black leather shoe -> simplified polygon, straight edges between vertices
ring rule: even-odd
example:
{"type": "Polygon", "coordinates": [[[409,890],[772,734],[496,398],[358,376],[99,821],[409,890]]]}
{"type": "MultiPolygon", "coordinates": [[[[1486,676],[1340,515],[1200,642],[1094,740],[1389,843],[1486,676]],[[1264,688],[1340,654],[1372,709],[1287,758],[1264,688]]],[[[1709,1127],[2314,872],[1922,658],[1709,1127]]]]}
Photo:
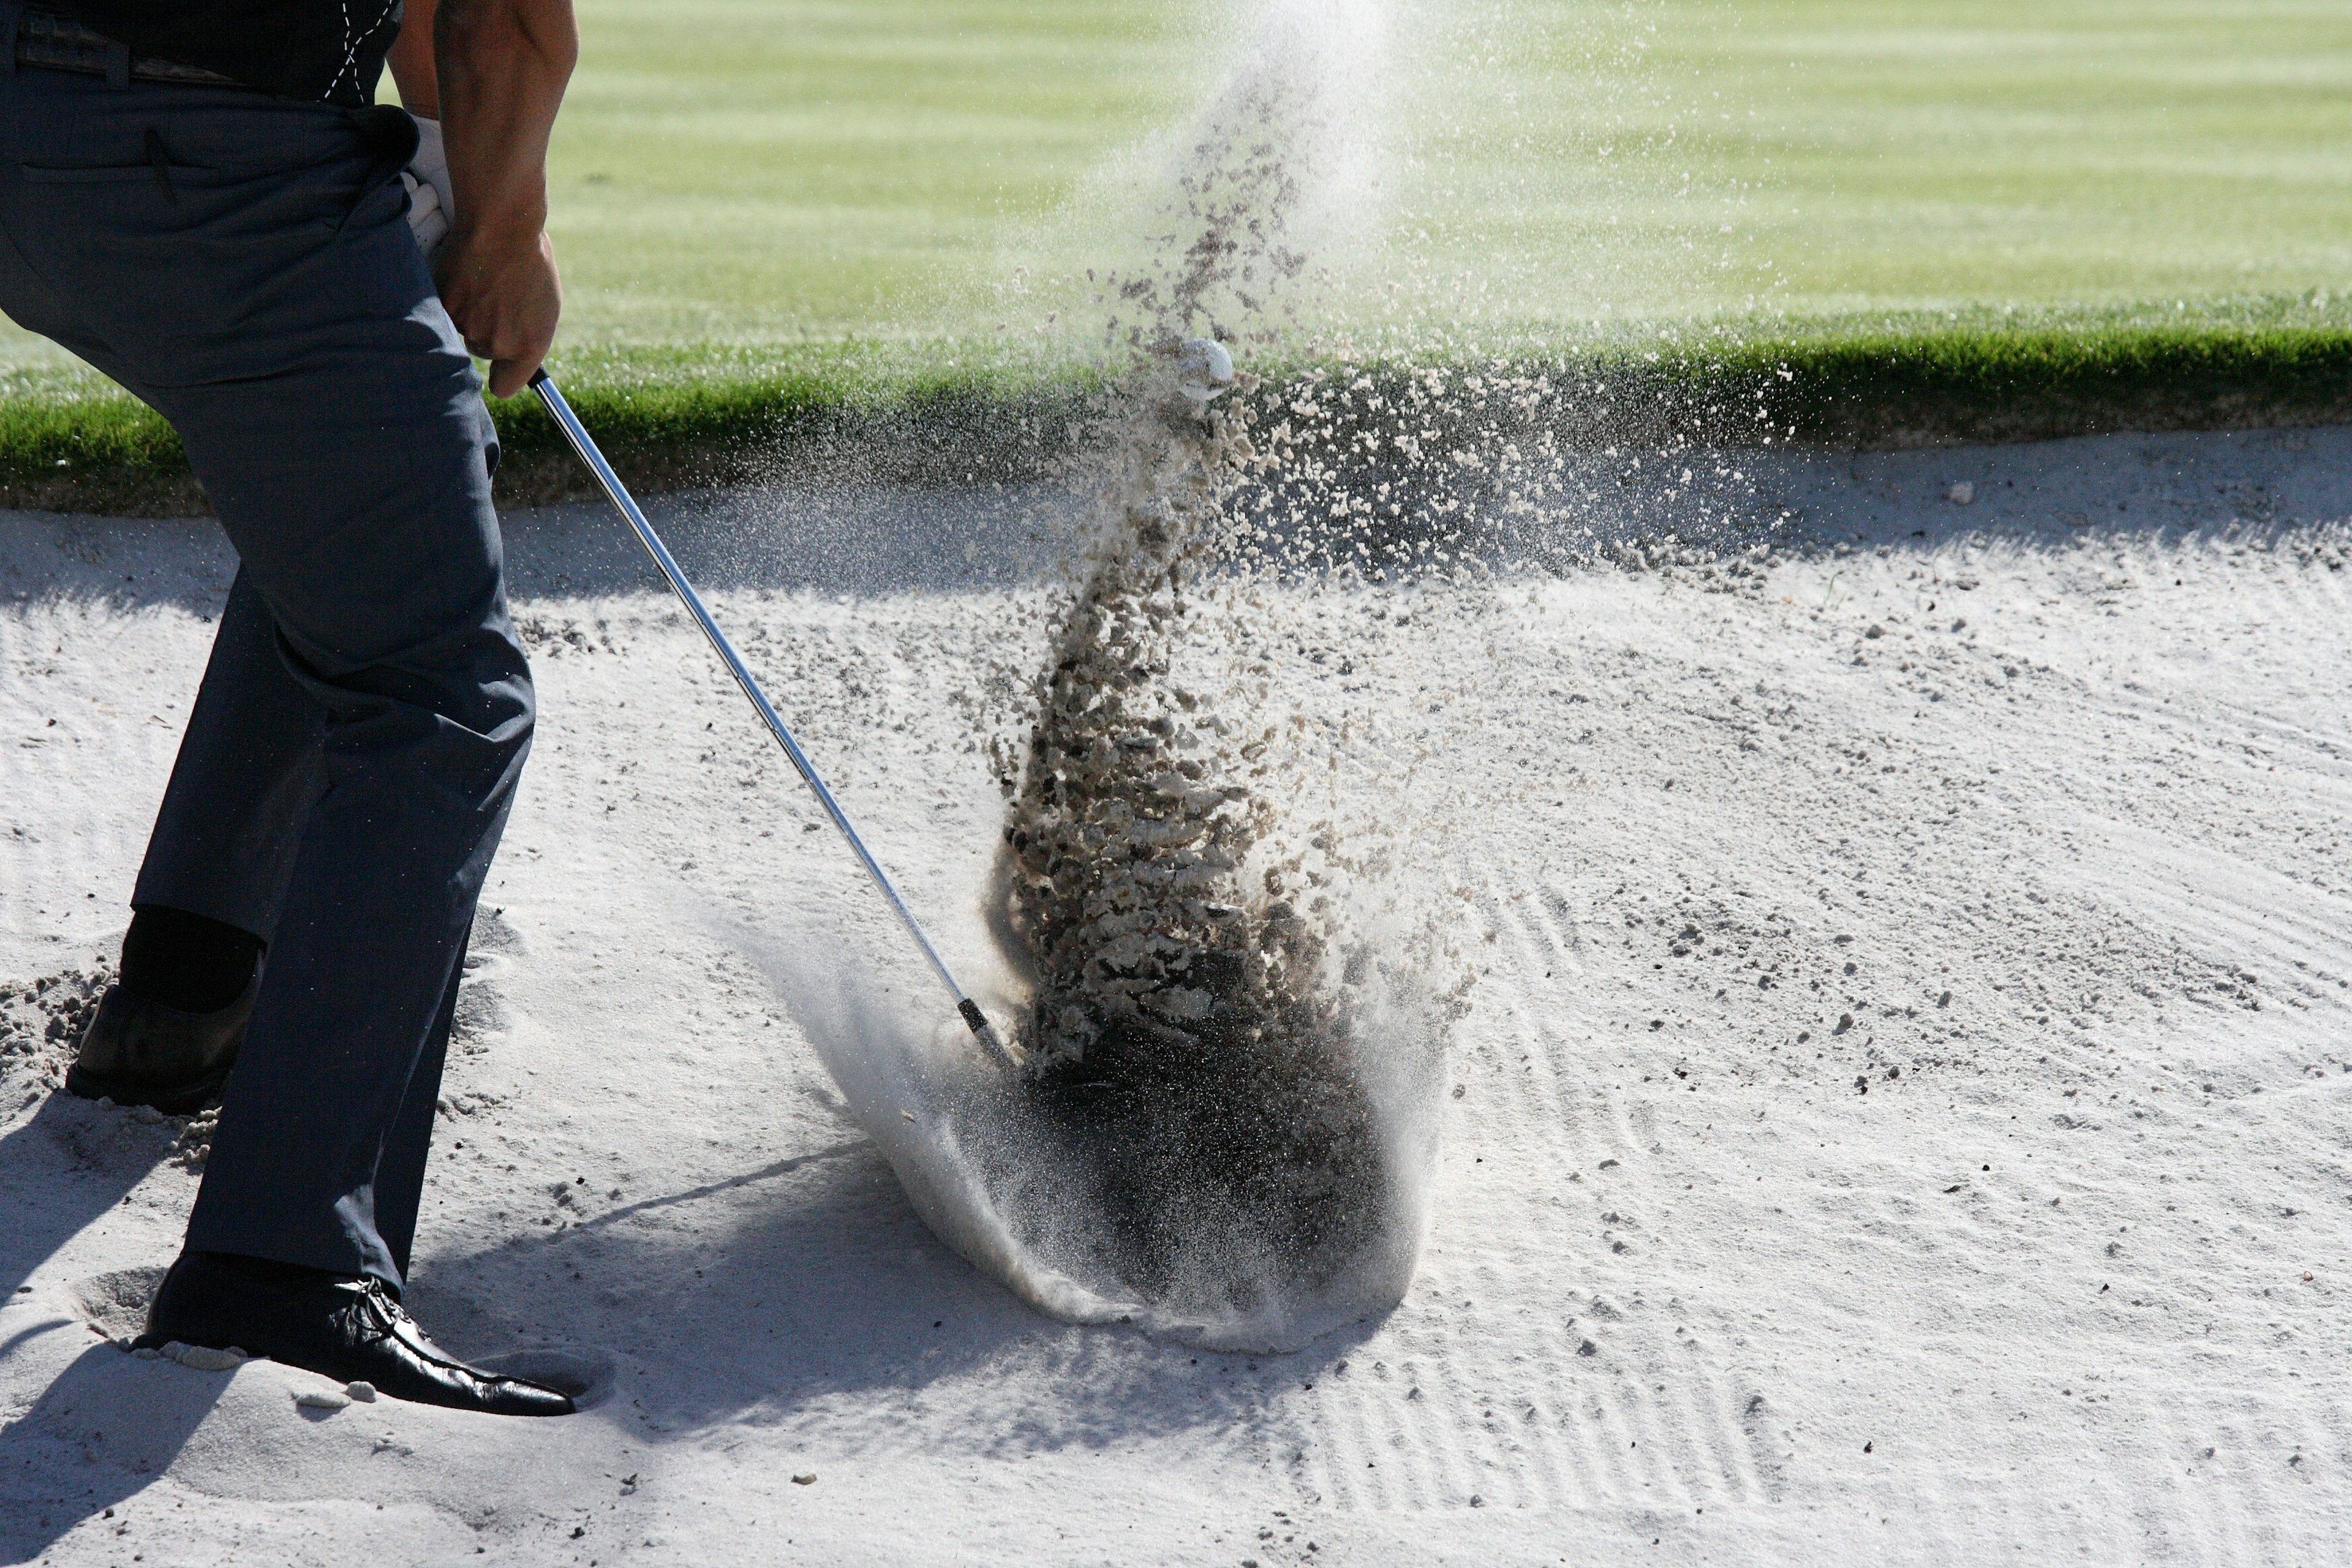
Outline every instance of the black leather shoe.
{"type": "Polygon", "coordinates": [[[227,1007],[213,1013],[189,1013],[151,1003],[116,984],[106,990],[65,1080],[68,1091],[85,1099],[110,1099],[123,1105],[146,1105],[171,1115],[188,1115],[217,1102],[236,1057],[261,982],[258,968],[240,996],[227,1007]]]}
{"type": "Polygon", "coordinates": [[[241,1351],[346,1382],[365,1381],[387,1397],[487,1414],[539,1416],[570,1415],[576,1409],[570,1396],[538,1384],[470,1368],[433,1346],[382,1280],[282,1268],[283,1278],[257,1278],[247,1261],[203,1252],[184,1253],[166,1275],[150,1309],[146,1329],[133,1347],[160,1349],[172,1342],[241,1351]]]}

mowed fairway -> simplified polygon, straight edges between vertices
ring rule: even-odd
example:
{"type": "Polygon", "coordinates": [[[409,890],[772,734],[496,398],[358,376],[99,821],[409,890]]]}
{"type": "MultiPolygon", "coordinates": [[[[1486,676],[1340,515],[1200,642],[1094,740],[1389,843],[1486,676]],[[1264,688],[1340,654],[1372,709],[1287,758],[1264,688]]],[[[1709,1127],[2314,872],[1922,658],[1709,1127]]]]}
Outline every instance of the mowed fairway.
{"type": "Polygon", "coordinates": [[[1194,19],[1188,8],[1124,0],[590,0],[580,6],[583,59],[568,100],[552,162],[554,231],[583,331],[638,341],[896,334],[938,328],[940,309],[987,272],[1010,221],[1051,210],[1110,145],[1180,113],[1199,81],[1175,74],[1186,51],[1174,29],[1194,19]]]}
{"type": "MultiPolygon", "coordinates": [[[[1719,36],[1704,27],[1705,7],[1684,7],[1659,47],[1692,90],[1720,79],[1725,108],[1690,125],[1716,179],[1750,183],[1744,227],[1785,279],[1781,302],[1800,311],[1905,304],[2150,300],[2212,293],[2346,291],[2352,276],[2352,8],[2315,0],[2284,3],[2147,1],[1807,0],[1801,4],[1728,7],[1739,20],[1719,36]]],[[[1717,289],[1708,303],[1738,303],[1717,289]]]]}
{"type": "MultiPolygon", "coordinates": [[[[1339,269],[1325,304],[1361,321],[1367,300],[1392,301],[1397,321],[1520,324],[1568,336],[1605,320],[2179,300],[2190,310],[2229,295],[2338,296],[2352,286],[2352,8],[2326,0],[1674,0],[1627,6],[1575,0],[1396,0],[1385,6],[1384,85],[1360,106],[1380,173],[1356,220],[1318,257],[1339,269]]],[[[581,0],[584,50],[553,153],[553,227],[569,283],[572,345],[952,339],[1024,324],[1005,286],[1101,262],[1118,243],[1098,174],[1119,152],[1181,123],[1224,70],[1259,7],[1121,0],[581,0]]],[[[1148,178],[1115,191],[1143,210],[1148,178]]]]}
{"type": "MultiPolygon", "coordinates": [[[[1362,112],[1383,153],[1377,206],[1339,259],[1368,291],[1391,277],[1480,275],[1486,287],[1442,295],[1447,310],[1563,326],[1603,316],[2113,301],[2352,289],[2352,10],[2318,1],[2166,4],[2137,0],[1738,0],[1626,6],[1544,0],[1398,0],[1387,9],[1386,90],[1362,112]]],[[[1247,35],[1234,8],[1139,0],[585,0],[585,57],[557,149],[557,231],[573,286],[575,331],[623,340],[934,333],[994,326],[993,290],[1024,264],[1036,274],[1096,263],[1080,184],[1118,153],[1186,115],[1247,35]]]]}

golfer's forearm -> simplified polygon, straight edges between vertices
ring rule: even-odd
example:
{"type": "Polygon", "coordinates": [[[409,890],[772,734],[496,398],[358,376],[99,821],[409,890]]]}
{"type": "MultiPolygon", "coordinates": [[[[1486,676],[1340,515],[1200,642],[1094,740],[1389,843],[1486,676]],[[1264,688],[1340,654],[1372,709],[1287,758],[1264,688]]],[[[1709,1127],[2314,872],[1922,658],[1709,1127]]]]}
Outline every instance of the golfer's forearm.
{"type": "Polygon", "coordinates": [[[551,128],[577,55],[577,32],[570,0],[439,0],[434,30],[436,95],[455,196],[454,236],[536,237],[543,226],[547,210],[545,160],[551,128]]]}
{"type": "Polygon", "coordinates": [[[439,118],[437,72],[436,68],[434,37],[436,0],[405,0],[402,27],[386,57],[404,109],[422,119],[439,118]]]}

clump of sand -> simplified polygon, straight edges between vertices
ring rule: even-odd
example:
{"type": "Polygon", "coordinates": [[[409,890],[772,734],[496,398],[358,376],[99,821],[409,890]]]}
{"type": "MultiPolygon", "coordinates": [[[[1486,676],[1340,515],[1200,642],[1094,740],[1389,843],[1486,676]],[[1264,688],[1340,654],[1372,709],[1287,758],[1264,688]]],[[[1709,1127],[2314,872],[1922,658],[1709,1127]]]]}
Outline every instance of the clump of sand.
{"type": "Polygon", "coordinates": [[[1223,506],[1248,444],[1242,420],[1184,395],[1179,350],[1164,346],[1136,384],[1092,566],[1062,623],[1006,831],[1002,879],[1007,916],[1035,988],[1019,1035],[1040,1105],[1085,1170],[1108,1226],[1109,1262],[1129,1285],[1150,1291],[1209,1289],[1245,1310],[1276,1276],[1296,1288],[1319,1289],[1361,1250],[1387,1208],[1373,1108],[1354,1068],[1350,1012],[1330,961],[1328,929],[1299,909],[1303,867],[1277,852],[1277,732],[1231,703],[1180,685],[1173,666],[1196,602],[1187,595],[1228,537],[1223,506]]]}
{"type": "Polygon", "coordinates": [[[1187,1316],[1262,1314],[1329,1291],[1379,1254],[1385,1291],[1403,1289],[1394,1263],[1400,1173],[1364,1052],[1414,1043],[1370,1039],[1357,988],[1377,966],[1337,957],[1346,944],[1333,827],[1320,823],[1305,844],[1285,816],[1299,771],[1295,747],[1240,677],[1234,581],[1264,562],[1264,526],[1236,502],[1266,479],[1246,402],[1222,403],[1200,339],[1249,325],[1306,263],[1288,240],[1288,220],[1314,184],[1297,154],[1318,105],[1294,61],[1266,55],[1213,108],[1181,182],[1180,246],[1103,291],[1120,304],[1105,334],[1130,356],[1130,370],[1107,404],[1092,463],[1095,524],[1055,634],[1025,748],[1001,763],[1012,795],[999,870],[1002,929],[1033,989],[1016,1034],[1027,1069],[1025,1147],[1048,1144],[1089,1224],[1021,1204],[1025,1239],[1187,1316]]]}

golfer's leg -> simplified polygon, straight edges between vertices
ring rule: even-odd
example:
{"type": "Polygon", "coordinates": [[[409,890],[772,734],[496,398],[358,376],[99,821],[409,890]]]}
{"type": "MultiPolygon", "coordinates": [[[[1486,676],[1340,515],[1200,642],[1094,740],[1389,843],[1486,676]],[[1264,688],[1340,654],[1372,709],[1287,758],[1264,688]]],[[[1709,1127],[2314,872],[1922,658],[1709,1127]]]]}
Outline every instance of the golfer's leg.
{"type": "Polygon", "coordinates": [[[374,1194],[377,1230],[394,1266],[404,1276],[407,1272],[420,1207],[427,1156],[463,970],[464,947],[446,985],[438,1016],[411,1076],[401,1107],[395,1115],[377,1175],[374,1194]]]}
{"type": "Polygon", "coordinates": [[[277,626],[248,574],[241,570],[230,593],[134,891],[133,904],[185,910],[270,941],[301,820],[316,784],[328,713],[290,674],[278,648],[277,626]]]}
{"type": "MultiPolygon", "coordinates": [[[[388,1169],[407,1187],[420,1180],[430,1118],[399,1114],[419,1073],[437,1079],[437,1040],[476,901],[528,747],[533,708],[527,669],[508,619],[487,464],[488,428],[471,364],[434,303],[440,342],[419,342],[415,316],[336,322],[333,353],[264,380],[163,397],[275,624],[286,671],[325,713],[315,795],[297,839],[262,989],[232,1079],[189,1233],[189,1247],[402,1280],[394,1248],[377,1223],[378,1182],[388,1169]]],[[[394,1199],[412,1226],[414,1195],[394,1199]]]]}
{"type": "Polygon", "coordinates": [[[530,739],[533,696],[504,604],[500,547],[488,489],[489,426],[477,379],[406,227],[394,156],[341,110],[198,89],[109,88],[96,79],[21,70],[0,86],[18,163],[0,158],[0,218],[25,268],[112,358],[108,365],[173,422],[241,558],[244,580],[272,624],[283,677],[320,714],[314,779],[289,847],[267,971],[230,1083],[189,1233],[189,1247],[401,1281],[375,1211],[380,1169],[421,1167],[427,1122],[400,1115],[432,1040],[530,739]]]}
{"type": "MultiPolygon", "coordinates": [[[[275,625],[243,572],[234,582],[131,901],[195,913],[268,940],[291,858],[295,823],[311,784],[325,715],[290,678],[277,651],[275,625]]],[[[132,365],[92,328],[87,306],[58,291],[79,281],[79,268],[34,268],[13,243],[0,237],[0,308],[26,330],[47,336],[152,403],[132,365]]],[[[54,216],[41,209],[16,170],[0,173],[0,229],[37,231],[54,216]]],[[[9,112],[60,119],[47,103],[11,103],[9,112]]]]}

